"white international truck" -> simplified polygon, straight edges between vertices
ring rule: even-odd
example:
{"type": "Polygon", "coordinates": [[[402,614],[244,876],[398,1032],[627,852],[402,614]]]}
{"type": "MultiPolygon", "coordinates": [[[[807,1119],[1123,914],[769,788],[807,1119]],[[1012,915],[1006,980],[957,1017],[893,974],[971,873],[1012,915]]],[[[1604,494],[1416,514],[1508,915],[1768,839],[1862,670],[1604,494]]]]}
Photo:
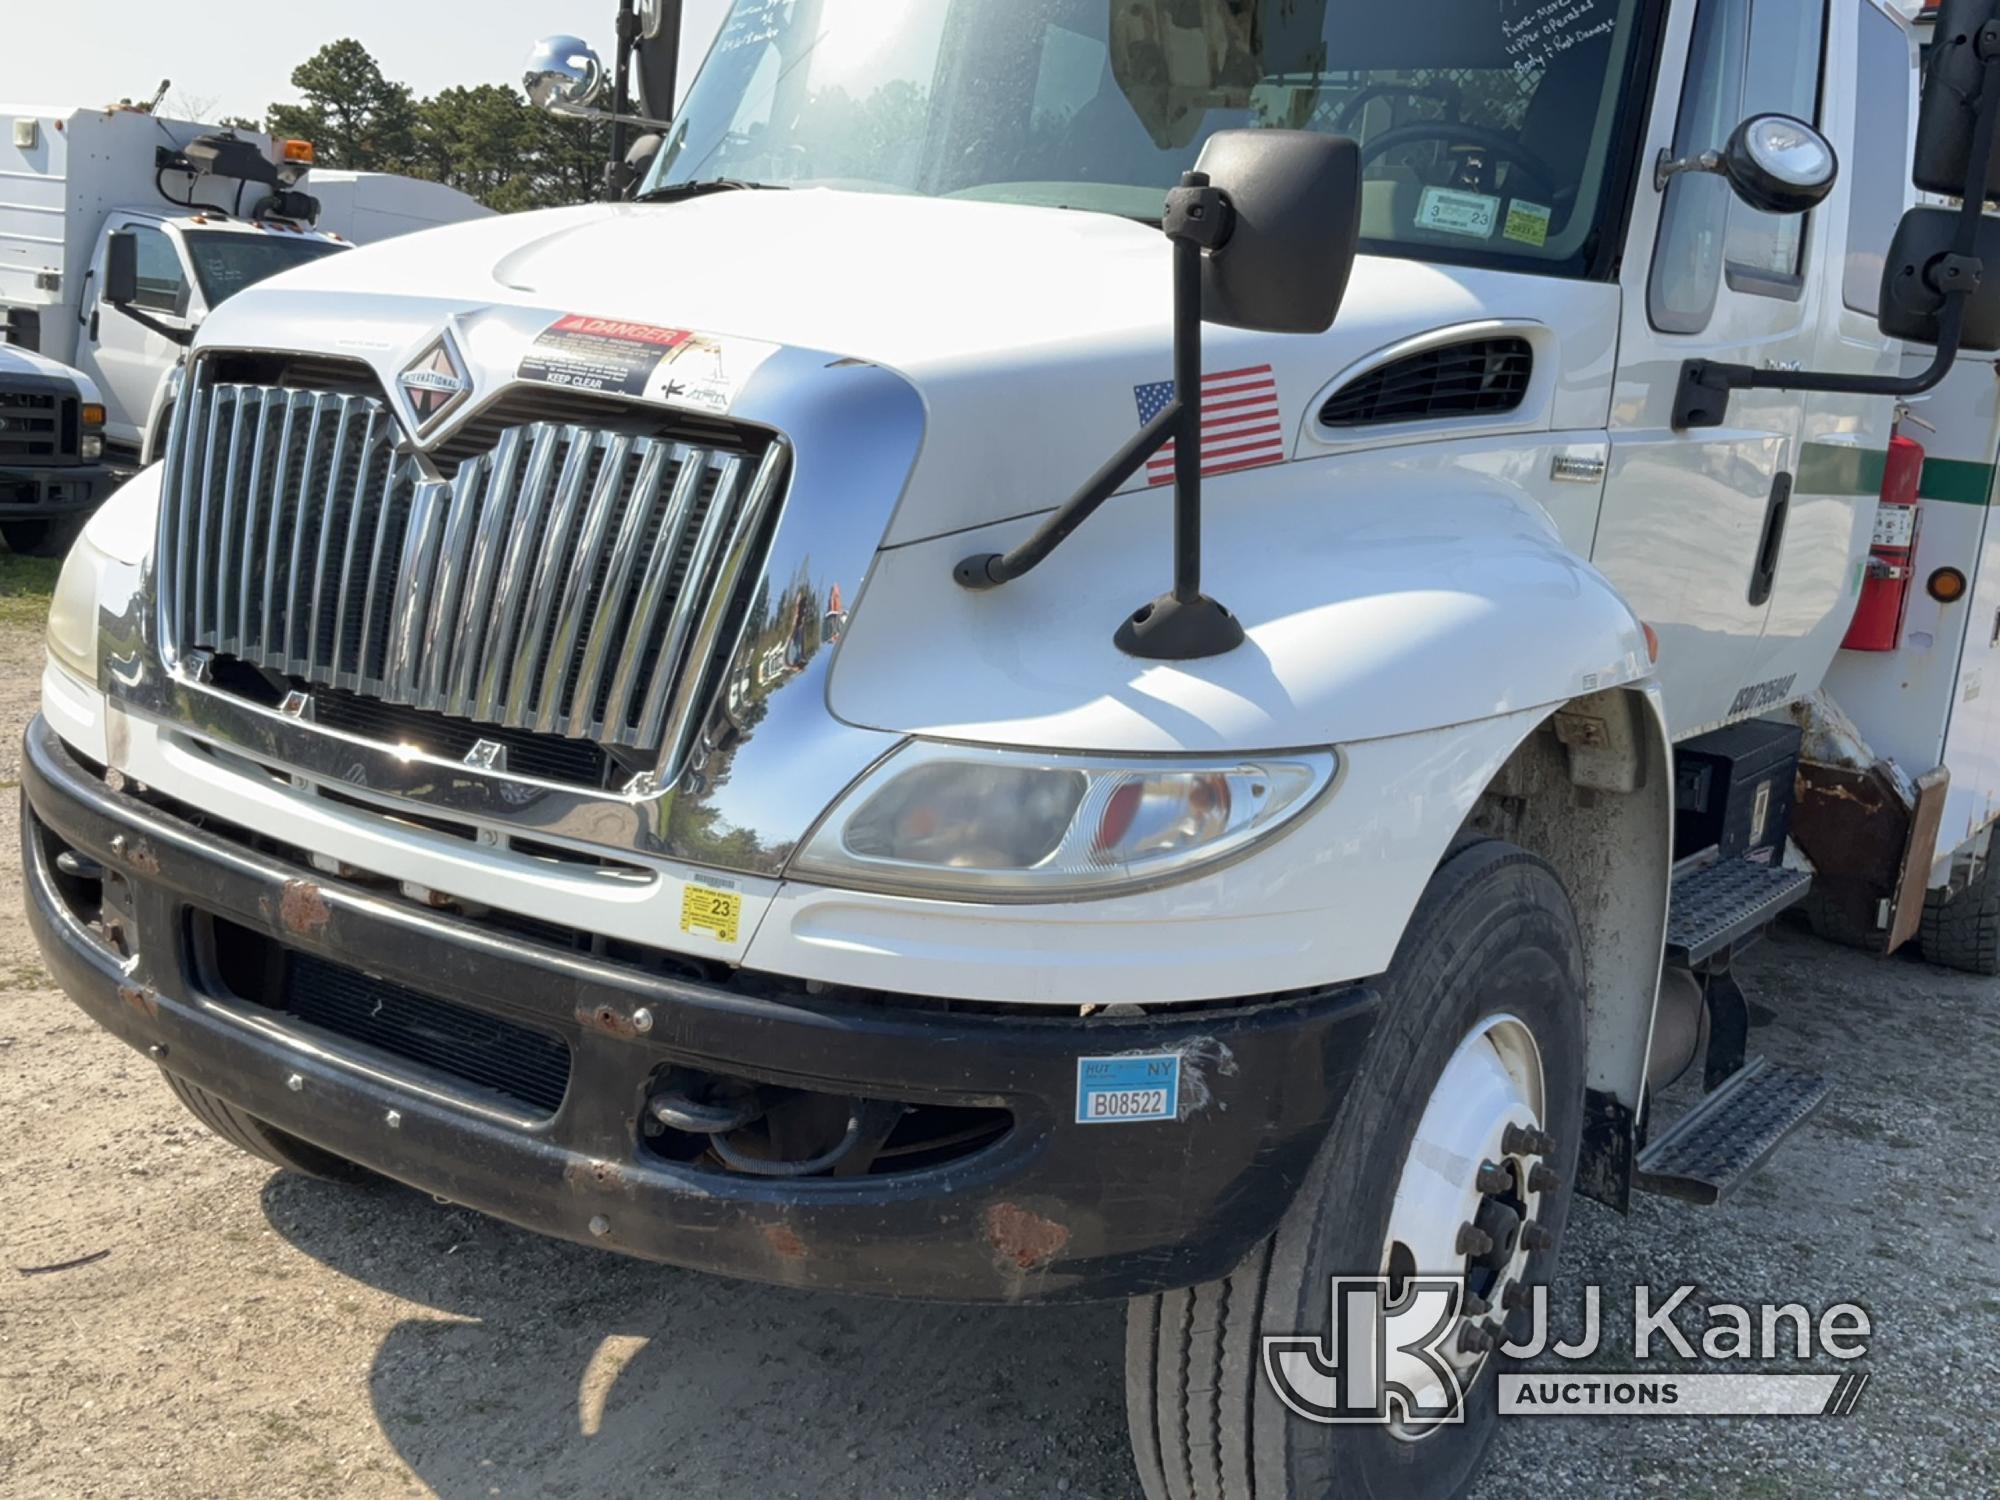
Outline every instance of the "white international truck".
{"type": "MultiPolygon", "coordinates": [[[[1126,1298],[1133,1451],[1148,1496],[1453,1496],[1469,1485],[1495,1427],[1504,1348],[1550,1280],[1573,1197],[1717,1199],[1825,1097],[1826,1081],[1756,1056],[1732,957],[1792,905],[1850,941],[1990,963],[1985,843],[2000,791],[2000,568],[1989,526],[2000,318],[1996,0],[1948,0],[1919,106],[1912,28],[1877,0],[1455,0],[1397,8],[1343,0],[737,0],[631,200],[461,226],[322,261],[216,308],[201,330],[165,457],[117,494],[72,552],[53,605],[42,711],[25,743],[23,849],[31,921],[63,986],[223,1137],[286,1168],[337,1178],[371,1170],[550,1235],[743,1278],[896,1297],[1005,1302],[1126,1298]],[[1394,1337],[1372,1384],[1327,1344],[1334,1276],[1455,1288],[1429,1343],[1394,1337]],[[1693,1068],[1704,1092],[1680,1120],[1655,1101],[1693,1068]]],[[[541,47],[530,92],[566,112],[592,109],[607,70],[579,42],[541,47]]],[[[625,48],[668,34],[656,5],[626,6],[625,48]]]]}
{"type": "Polygon", "coordinates": [[[157,458],[185,345],[212,309],[251,284],[320,257],[418,229],[490,216],[475,199],[444,185],[387,174],[311,171],[312,144],[160,117],[142,110],[0,104],[0,402],[0,534],[15,551],[61,554],[93,507],[125,476],[157,458]],[[122,234],[132,239],[141,284],[138,300],[127,313],[108,307],[101,296],[110,245],[122,234]]]}

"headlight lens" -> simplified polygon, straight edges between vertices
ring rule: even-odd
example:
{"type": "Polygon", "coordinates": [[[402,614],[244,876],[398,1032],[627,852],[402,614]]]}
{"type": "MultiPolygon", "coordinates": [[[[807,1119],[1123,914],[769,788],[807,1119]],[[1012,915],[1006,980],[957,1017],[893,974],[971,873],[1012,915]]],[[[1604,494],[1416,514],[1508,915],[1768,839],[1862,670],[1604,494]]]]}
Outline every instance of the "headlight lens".
{"type": "Polygon", "coordinates": [[[87,435],[81,438],[79,446],[80,457],[87,462],[102,459],[105,444],[102,435],[87,435]]]}
{"type": "Polygon", "coordinates": [[[1175,879],[1257,844],[1304,810],[1333,779],[1337,758],[1328,751],[1216,761],[1125,761],[917,742],[892,757],[843,798],[793,862],[793,873],[834,883],[961,899],[1061,900],[1175,879]]]}
{"type": "Polygon", "coordinates": [[[65,560],[51,604],[47,630],[47,645],[52,656],[73,674],[88,684],[97,682],[98,605],[101,570],[108,560],[86,535],[76,541],[65,560]]]}

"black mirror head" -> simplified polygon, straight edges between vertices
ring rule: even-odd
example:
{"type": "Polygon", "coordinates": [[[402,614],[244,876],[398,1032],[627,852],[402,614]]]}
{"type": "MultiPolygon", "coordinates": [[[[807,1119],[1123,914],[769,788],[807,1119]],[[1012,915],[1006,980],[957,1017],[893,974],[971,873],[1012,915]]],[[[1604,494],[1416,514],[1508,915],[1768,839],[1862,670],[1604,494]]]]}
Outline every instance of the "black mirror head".
{"type": "Polygon", "coordinates": [[[1750,207],[1763,212],[1786,215],[1805,213],[1823,202],[1838,177],[1838,158],[1830,142],[1808,123],[1783,114],[1763,114],[1744,120],[1730,136],[1722,154],[1722,170],[1737,196],[1750,207]]]}
{"type": "MultiPolygon", "coordinates": [[[[1939,339],[1939,318],[1946,304],[1944,283],[1959,224],[1958,210],[1938,207],[1916,207],[1906,214],[1893,238],[1885,263],[1878,322],[1888,337],[1914,343],[1935,345],[1939,339]]],[[[1967,299],[1961,348],[1976,351],[2000,351],[2000,277],[1987,276],[1967,299]]],[[[2000,219],[1987,217],[1980,220],[1978,255],[1987,265],[2000,265],[2000,219]]]]}
{"type": "Polygon", "coordinates": [[[106,275],[103,298],[114,306],[122,307],[136,302],[138,297],[138,243],[136,235],[129,231],[119,231],[110,236],[107,245],[106,275]]]}
{"type": "Polygon", "coordinates": [[[1356,252],[1360,227],[1361,173],[1358,145],[1351,139],[1313,132],[1253,128],[1218,132],[1207,141],[1196,168],[1229,197],[1235,222],[1226,242],[1204,258],[1204,317],[1217,324],[1269,332],[1320,333],[1331,327],[1343,299],[1356,252]]]}
{"type": "MultiPolygon", "coordinates": [[[[1924,76],[1913,172],[1915,186],[1926,192],[1955,197],[1964,195],[1972,165],[1971,155],[1984,78],[1984,65],[1978,57],[1977,40],[1982,27],[2000,18],[2000,0],[1943,0],[1924,76]]],[[[2000,155],[1988,163],[1985,196],[1990,201],[2000,201],[2000,155]]]]}

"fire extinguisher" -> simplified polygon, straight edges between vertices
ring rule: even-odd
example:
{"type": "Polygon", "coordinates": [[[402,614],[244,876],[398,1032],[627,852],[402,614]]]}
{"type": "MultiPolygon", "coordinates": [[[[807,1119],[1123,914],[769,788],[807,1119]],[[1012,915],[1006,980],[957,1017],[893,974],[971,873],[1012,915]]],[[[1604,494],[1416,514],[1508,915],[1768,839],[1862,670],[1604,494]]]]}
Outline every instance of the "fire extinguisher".
{"type": "Polygon", "coordinates": [[[1891,438],[1871,545],[1856,611],[1843,643],[1843,650],[1887,652],[1897,649],[1914,572],[1919,523],[1918,490],[1926,452],[1915,440],[1899,433],[1891,438]]]}

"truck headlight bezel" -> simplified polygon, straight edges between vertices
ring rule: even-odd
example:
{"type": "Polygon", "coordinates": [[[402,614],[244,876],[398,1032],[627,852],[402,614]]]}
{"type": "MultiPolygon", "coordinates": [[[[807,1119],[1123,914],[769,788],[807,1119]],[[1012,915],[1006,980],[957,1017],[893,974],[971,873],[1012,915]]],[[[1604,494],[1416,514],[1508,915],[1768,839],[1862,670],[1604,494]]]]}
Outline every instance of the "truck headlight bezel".
{"type": "Polygon", "coordinates": [[[1047,903],[1094,899],[1180,882],[1242,857],[1295,823],[1335,782],[1340,759],[1332,749],[1228,756],[1101,756],[912,740],[883,760],[840,798],[799,848],[787,875],[810,883],[938,899],[986,902],[1047,903]]]}

